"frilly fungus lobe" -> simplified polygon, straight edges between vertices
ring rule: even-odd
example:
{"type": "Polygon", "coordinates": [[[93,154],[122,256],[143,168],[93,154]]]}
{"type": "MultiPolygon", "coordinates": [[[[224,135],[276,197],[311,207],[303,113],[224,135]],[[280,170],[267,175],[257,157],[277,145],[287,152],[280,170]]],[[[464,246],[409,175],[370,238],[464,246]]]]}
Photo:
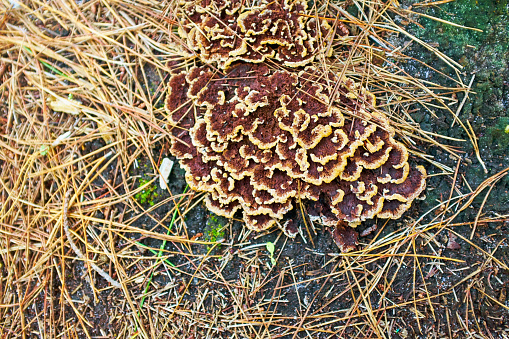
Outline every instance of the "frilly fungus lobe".
{"type": "Polygon", "coordinates": [[[255,8],[244,8],[239,1],[202,1],[193,6],[183,5],[190,23],[181,30],[190,46],[198,51],[203,62],[216,64],[223,72],[214,71],[208,66],[196,66],[184,71],[176,72],[170,78],[166,103],[169,120],[173,126],[171,153],[179,159],[186,172],[186,180],[193,190],[210,192],[206,200],[208,208],[217,214],[230,217],[240,209],[248,227],[255,230],[264,230],[278,223],[289,236],[295,235],[296,227],[282,218],[293,210],[298,200],[306,201],[309,216],[333,227],[340,221],[355,223],[374,217],[398,219],[425,187],[425,171],[423,167],[411,168],[408,163],[408,152],[404,145],[394,140],[394,131],[385,115],[374,110],[375,99],[372,94],[348,78],[342,78],[309,65],[317,51],[322,49],[320,36],[331,33],[328,24],[305,17],[305,1],[273,1],[255,8]],[[272,67],[260,62],[269,59],[281,66],[292,66],[294,70],[272,67]]]}
{"type": "MultiPolygon", "coordinates": [[[[236,61],[242,61],[252,63],[259,63],[269,58],[285,66],[292,67],[304,66],[313,61],[318,52],[325,50],[332,52],[332,48],[324,49],[324,41],[332,32],[330,25],[324,20],[320,20],[306,15],[307,5],[305,1],[282,0],[276,1],[260,1],[263,5],[246,8],[243,4],[248,1],[236,0],[199,0],[197,1],[183,1],[181,15],[183,19],[179,28],[179,34],[191,49],[197,52],[201,60],[207,63],[217,63],[219,68],[224,68],[236,61]]],[[[345,35],[345,29],[341,26],[340,32],[345,35]]]]}

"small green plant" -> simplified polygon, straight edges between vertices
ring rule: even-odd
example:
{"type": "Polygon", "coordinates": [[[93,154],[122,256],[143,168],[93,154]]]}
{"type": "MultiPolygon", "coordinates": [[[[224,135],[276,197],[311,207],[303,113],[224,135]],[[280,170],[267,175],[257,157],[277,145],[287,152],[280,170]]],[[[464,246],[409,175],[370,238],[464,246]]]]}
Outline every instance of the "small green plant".
{"type": "MultiPolygon", "coordinates": [[[[135,195],[135,199],[142,205],[148,203],[152,207],[155,203],[154,199],[158,197],[158,193],[156,192],[155,191],[157,187],[155,184],[151,184],[153,185],[148,185],[146,188],[139,192],[135,195]]],[[[140,178],[139,181],[139,185],[140,187],[145,185],[151,181],[147,179],[140,178]]]]}
{"type": "Polygon", "coordinates": [[[49,150],[49,146],[47,145],[41,145],[39,151],[40,155],[45,156],[47,155],[49,150]]]}
{"type": "Polygon", "coordinates": [[[267,251],[269,252],[270,256],[270,258],[272,266],[275,266],[277,262],[275,258],[274,257],[275,247],[274,243],[270,242],[267,242],[266,245],[267,251]]]}

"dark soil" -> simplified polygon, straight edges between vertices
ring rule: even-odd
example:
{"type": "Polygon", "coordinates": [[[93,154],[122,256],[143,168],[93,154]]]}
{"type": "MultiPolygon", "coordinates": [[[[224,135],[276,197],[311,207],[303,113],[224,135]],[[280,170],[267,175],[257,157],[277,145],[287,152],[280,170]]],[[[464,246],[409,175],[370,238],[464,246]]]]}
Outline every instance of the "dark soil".
{"type": "MultiPolygon", "coordinates": [[[[509,302],[506,297],[509,286],[509,273],[487,257],[488,252],[507,266],[509,262],[509,219],[509,176],[505,176],[494,185],[483,207],[482,216],[497,221],[478,223],[471,245],[447,230],[437,234],[433,246],[427,245],[424,238],[416,238],[415,252],[425,256],[440,256],[457,259],[458,262],[445,261],[439,266],[433,266],[434,260],[426,257],[419,261],[422,276],[413,257],[391,262],[386,270],[385,279],[394,279],[391,289],[386,291],[375,288],[370,296],[369,304],[380,323],[390,323],[387,335],[393,338],[427,338],[431,336],[464,338],[471,332],[487,337],[503,338],[509,329],[509,302]],[[406,306],[383,311],[383,305],[413,301],[406,306]],[[425,301],[427,293],[432,297],[431,302],[425,301]]],[[[462,155],[453,198],[460,192],[465,195],[489,177],[509,166],[509,134],[504,130],[509,123],[509,18],[507,1],[482,0],[459,0],[438,8],[418,9],[418,11],[460,24],[483,29],[482,33],[457,28],[427,19],[419,19],[424,29],[409,24],[409,31],[429,43],[434,43],[441,50],[464,66],[460,78],[466,83],[476,74],[470,95],[458,116],[464,121],[469,121],[478,139],[481,157],[485,164],[487,174],[477,159],[466,132],[457,125],[451,129],[453,117],[447,112],[437,112],[437,118],[422,109],[413,113],[413,117],[426,130],[467,141],[449,143],[458,147],[462,155]]],[[[333,325],[324,328],[334,331],[335,326],[352,323],[357,320],[339,320],[359,297],[359,291],[352,281],[366,279],[364,272],[334,274],[342,263],[342,259],[329,261],[338,250],[327,228],[319,228],[311,241],[306,234],[307,243],[300,237],[288,241],[280,251],[276,266],[269,271],[268,255],[263,256],[259,270],[268,282],[245,300],[250,306],[275,295],[284,301],[273,303],[265,311],[273,310],[287,318],[283,323],[293,326],[299,326],[301,316],[328,313],[321,321],[333,321],[333,325]],[[293,274],[287,274],[291,266],[293,274]]],[[[377,224],[382,229],[378,237],[400,231],[408,225],[412,217],[416,218],[448,198],[453,184],[451,176],[436,176],[429,178],[425,201],[416,203],[403,220],[377,224]]],[[[237,282],[247,268],[244,260],[238,257],[235,242],[242,226],[239,222],[234,222],[232,227],[226,228],[225,239],[234,246],[223,246],[215,254],[232,254],[222,273],[226,281],[237,282]]],[[[473,205],[457,216],[453,223],[471,223],[452,227],[454,231],[468,239],[475,219],[486,195],[487,189],[474,200],[473,205]]],[[[456,74],[442,61],[414,44],[409,54],[453,78],[456,74]]],[[[212,217],[200,206],[187,215],[186,225],[190,236],[204,232],[207,219],[212,217]]],[[[410,74],[432,81],[448,84],[447,80],[416,62],[409,61],[404,67],[410,74]]],[[[454,169],[458,162],[437,148],[421,145],[421,149],[434,156],[437,161],[454,169]]],[[[276,241],[278,231],[261,237],[252,234],[248,239],[252,245],[276,241]]],[[[366,272],[375,272],[387,263],[387,259],[379,259],[365,266],[366,272]]],[[[354,325],[337,333],[333,337],[349,337],[360,333],[354,325]]],[[[193,299],[201,285],[191,285],[188,298],[193,299]]],[[[361,239],[361,243],[370,243],[377,231],[361,239]]],[[[441,173],[438,169],[424,163],[430,174],[441,173]]],[[[208,262],[212,267],[221,265],[219,258],[208,262]]],[[[368,330],[362,337],[375,337],[378,335],[368,330]]],[[[211,290],[221,290],[222,285],[210,285],[211,290]]],[[[175,179],[182,179],[182,173],[176,169],[175,179]]],[[[225,315],[233,311],[228,307],[220,311],[225,315]]],[[[373,225],[368,223],[360,226],[360,231],[373,225]]],[[[410,6],[410,2],[403,2],[402,7],[410,6]]],[[[298,337],[307,337],[304,331],[298,337]]]]}

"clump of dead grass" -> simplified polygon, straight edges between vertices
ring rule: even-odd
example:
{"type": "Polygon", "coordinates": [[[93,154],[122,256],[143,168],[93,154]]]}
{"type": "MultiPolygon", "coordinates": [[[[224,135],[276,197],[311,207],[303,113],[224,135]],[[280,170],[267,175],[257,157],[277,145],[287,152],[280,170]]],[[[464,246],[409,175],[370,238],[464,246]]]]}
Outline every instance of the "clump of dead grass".
{"type": "MultiPolygon", "coordinates": [[[[183,67],[196,61],[180,56],[179,38],[175,34],[175,1],[26,1],[13,6],[5,0],[0,4],[0,133],[0,329],[8,337],[90,337],[104,336],[127,337],[247,337],[252,338],[293,337],[387,337],[415,321],[419,330],[422,319],[429,314],[436,318],[445,296],[457,298],[459,285],[468,307],[462,312],[445,310],[443,322],[451,335],[451,321],[463,324],[465,333],[485,333],[470,312],[472,291],[477,291],[491,303],[507,309],[507,305],[488,293],[482,275],[488,266],[507,270],[507,264],[495,256],[500,243],[490,253],[472,243],[471,237],[455,232],[455,217],[507,173],[507,169],[493,176],[469,194],[457,194],[453,184],[449,198],[432,210],[382,237],[383,226],[359,251],[347,254],[321,253],[307,245],[306,255],[322,265],[301,271],[310,264],[282,255],[291,244],[280,233],[275,240],[277,265],[272,267],[263,242],[243,229],[225,241],[220,257],[215,252],[216,243],[207,243],[188,233],[184,216],[201,202],[192,192],[170,190],[152,206],[141,205],[134,197],[154,181],[141,186],[132,171],[142,159],[148,166],[144,173],[155,180],[160,163],[168,148],[168,127],[162,106],[166,79],[172,67],[183,67]],[[465,268],[464,260],[445,256],[439,237],[444,234],[465,240],[485,259],[464,278],[439,291],[430,290],[428,280],[439,272],[465,268]],[[394,285],[405,266],[411,267],[408,291],[401,299],[393,298],[394,285]],[[172,245],[173,250],[145,244],[142,239],[156,239],[172,245]],[[96,265],[121,286],[114,289],[92,266],[96,265]],[[68,206],[69,233],[64,229],[65,211],[68,206]],[[291,293],[296,293],[297,305],[287,305],[291,293]],[[83,255],[75,253],[69,234],[83,255]],[[232,265],[238,267],[234,277],[228,276],[232,265]],[[161,206],[170,206],[162,216],[157,211],[161,206]],[[65,193],[73,191],[66,207],[65,193]],[[423,248],[429,248],[435,255],[424,254],[423,248]]],[[[458,171],[437,162],[415,145],[428,142],[460,160],[457,150],[447,144],[448,139],[422,130],[409,114],[417,105],[431,114],[457,114],[449,108],[456,102],[452,94],[469,91],[458,75],[453,88],[417,79],[405,72],[403,49],[390,43],[390,34],[404,35],[425,46],[453,68],[461,67],[442,53],[414,37],[393,22],[393,15],[412,17],[412,12],[399,7],[396,1],[352,1],[348,4],[359,9],[357,16],[344,10],[343,3],[317,2],[313,14],[328,18],[333,26],[340,16],[355,30],[349,41],[334,42],[331,47],[340,51],[335,62],[321,65],[329,71],[341,72],[369,87],[378,97],[381,109],[390,115],[402,139],[414,155],[431,163],[456,181],[458,171]]],[[[492,221],[479,214],[472,227],[492,221]]],[[[472,129],[456,119],[477,145],[472,129]]]]}

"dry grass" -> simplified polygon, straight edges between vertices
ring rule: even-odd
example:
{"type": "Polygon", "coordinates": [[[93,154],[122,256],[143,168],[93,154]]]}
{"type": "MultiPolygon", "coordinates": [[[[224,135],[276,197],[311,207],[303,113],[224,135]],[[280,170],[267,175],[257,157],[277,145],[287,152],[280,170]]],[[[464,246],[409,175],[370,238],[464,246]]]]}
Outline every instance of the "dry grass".
{"type": "MultiPolygon", "coordinates": [[[[317,15],[335,20],[331,13],[340,11],[356,33],[349,40],[334,41],[331,47],[339,50],[335,62],[322,65],[329,71],[344,73],[370,87],[377,96],[380,108],[391,115],[400,137],[414,153],[454,180],[449,198],[414,220],[400,222],[394,231],[383,233],[384,225],[359,251],[347,254],[319,252],[305,235],[298,243],[276,232],[267,236],[275,238],[277,266],[272,267],[263,235],[255,237],[233,223],[226,225],[229,236],[223,244],[203,242],[183,216],[200,207],[200,195],[171,187],[154,205],[140,204],[137,194],[158,182],[152,181],[140,186],[139,175],[157,180],[159,164],[168,151],[168,127],[162,104],[170,66],[196,62],[182,57],[180,41],[175,34],[175,1],[117,1],[27,0],[14,10],[7,0],[0,1],[0,200],[0,332],[4,337],[157,338],[305,338],[389,338],[414,328],[415,333],[431,331],[438,337],[469,334],[489,337],[490,330],[477,322],[471,295],[481,295],[487,303],[507,309],[507,304],[486,287],[499,271],[507,270],[507,260],[498,256],[501,242],[488,251],[474,243],[471,236],[454,231],[467,223],[455,223],[455,217],[488,191],[508,170],[496,174],[465,195],[455,187],[458,170],[442,165],[418,149],[424,142],[440,148],[459,160],[458,150],[448,145],[448,139],[422,130],[409,114],[417,105],[433,114],[458,114],[450,108],[457,103],[452,94],[468,91],[458,75],[451,88],[413,78],[400,67],[408,58],[401,47],[391,45],[390,35],[398,33],[422,44],[453,68],[460,66],[444,54],[407,33],[390,18],[395,14],[410,16],[410,12],[396,7],[397,1],[348,1],[363,10],[364,16],[354,17],[336,4],[322,4],[314,9],[317,15]],[[479,257],[480,264],[470,268],[464,259],[445,256],[443,236],[459,238],[470,244],[479,257]],[[434,275],[469,271],[460,279],[449,278],[439,290],[430,283],[434,275]],[[461,300],[467,307],[447,309],[447,300],[461,300]],[[434,317],[435,329],[422,327],[427,317],[434,317]],[[95,268],[100,268],[112,280],[106,281],[95,268]],[[400,285],[403,270],[408,280],[405,286],[400,285]],[[299,258],[284,254],[293,248],[299,258]]],[[[472,224],[472,236],[479,225],[509,218],[488,219],[479,212],[472,224]]],[[[477,145],[472,129],[455,119],[477,145]]]]}

